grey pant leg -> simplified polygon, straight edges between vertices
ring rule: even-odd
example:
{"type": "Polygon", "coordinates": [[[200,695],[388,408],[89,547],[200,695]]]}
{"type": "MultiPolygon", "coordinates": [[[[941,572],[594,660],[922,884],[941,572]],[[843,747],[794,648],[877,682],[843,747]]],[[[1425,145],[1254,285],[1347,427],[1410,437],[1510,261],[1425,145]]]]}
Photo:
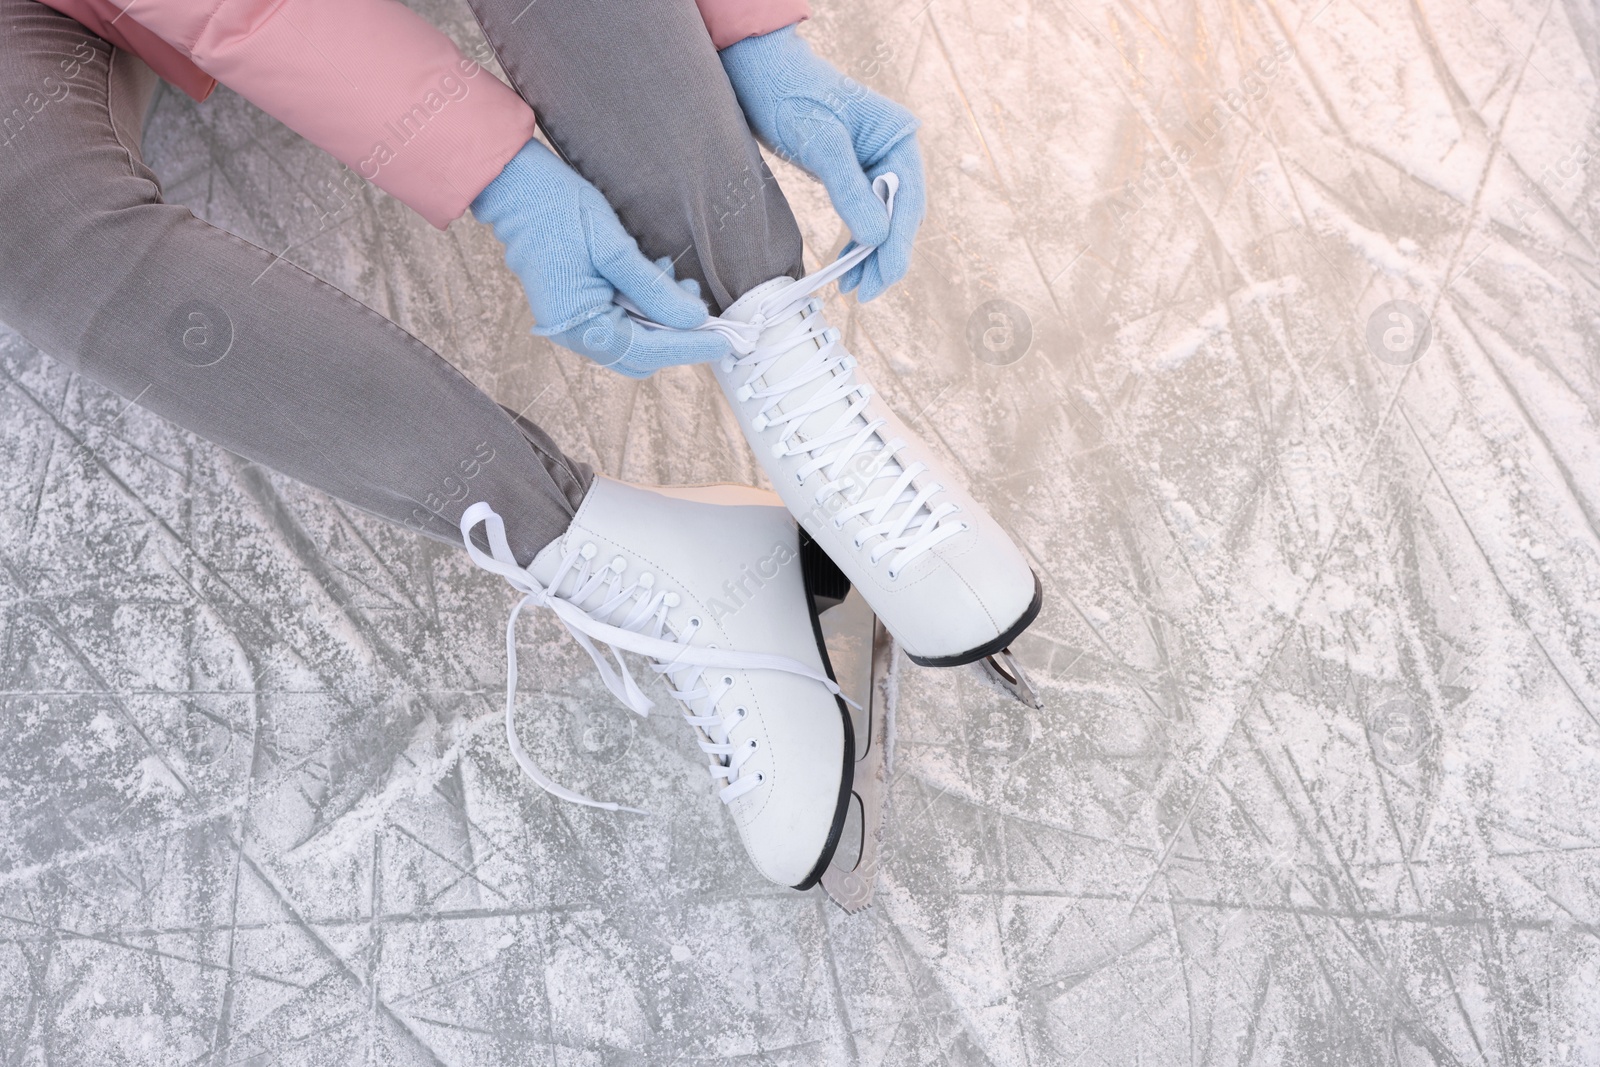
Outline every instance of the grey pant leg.
{"type": "Polygon", "coordinates": [[[140,124],[154,79],[148,67],[35,0],[0,0],[0,319],[75,371],[211,441],[373,513],[458,545],[458,518],[470,503],[486,499],[505,519],[513,550],[523,563],[564,531],[593,478],[586,466],[567,459],[542,431],[511,416],[439,355],[376,312],[298,268],[274,260],[271,253],[197,219],[187,208],[166,204],[139,151],[140,124]]]}
{"type": "Polygon", "coordinates": [[[713,310],[719,312],[748,290],[772,277],[802,274],[802,243],[797,224],[749,129],[693,0],[468,0],[513,85],[533,107],[547,136],[568,161],[603,193],[650,258],[673,257],[679,277],[696,278],[713,310]]]}

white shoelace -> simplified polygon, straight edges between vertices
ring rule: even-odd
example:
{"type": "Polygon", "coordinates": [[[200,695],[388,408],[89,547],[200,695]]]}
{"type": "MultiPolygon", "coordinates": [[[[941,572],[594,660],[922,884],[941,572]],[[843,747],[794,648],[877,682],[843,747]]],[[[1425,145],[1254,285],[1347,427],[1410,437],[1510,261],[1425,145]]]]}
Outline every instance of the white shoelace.
{"type": "MultiPolygon", "coordinates": [[[[876,247],[860,246],[814,273],[774,290],[763,298],[749,323],[714,316],[695,329],[722,333],[738,354],[724,361],[724,371],[747,370],[735,394],[740,402],[764,401],[751,420],[757,432],[778,424],[784,428],[773,451],[777,459],[805,455],[812,457],[795,471],[798,482],[825,468],[827,480],[813,497],[819,515],[827,516],[829,503],[838,495],[848,502],[830,515],[836,530],[860,515],[867,522],[853,537],[857,551],[878,537],[867,557],[874,566],[888,556],[887,573],[891,579],[923,553],[968,527],[954,518],[958,505],[933,499],[945,488],[936,482],[917,483],[929,469],[920,460],[903,466],[894,459],[908,442],[879,434],[887,421],[868,412],[874,390],[851,374],[857,361],[841,344],[841,331],[824,323],[821,301],[812,295],[870,256],[876,247]],[[779,380],[754,386],[779,360],[809,340],[816,343],[815,353],[779,380]],[[850,403],[828,428],[803,440],[799,428],[812,416],[844,400],[850,403]],[[803,314],[798,332],[764,345],[759,338],[766,328],[799,313],[803,314]],[[812,395],[785,411],[783,406],[793,390],[821,382],[812,395]]],[[[891,217],[898,177],[890,172],[874,180],[873,187],[891,217]]],[[[646,318],[620,294],[617,301],[646,329],[672,329],[646,318]]]]}
{"type": "Polygon", "coordinates": [[[509,748],[525,775],[559,799],[607,810],[646,814],[645,810],[593,799],[556,783],[533,762],[522,746],[515,727],[515,696],[518,678],[515,622],[528,604],[550,608],[593,661],[609,691],[627,708],[645,717],[654,706],[638,686],[621,654],[624,650],[647,656],[655,673],[666,676],[670,694],[684,705],[684,719],[696,730],[700,748],[713,758],[710,777],[727,783],[718,793],[726,805],[763,783],[763,774],[740,774],[740,768],[758,749],[754,740],[733,746],[728,734],[748,714],[743,706],[723,715],[715,707],[735,684],[731,674],[702,685],[705,670],[778,670],[814,680],[839,697],[839,687],[821,671],[781,655],[697,647],[687,643],[699,626],[695,616],[682,634],[668,628],[666,613],[680,602],[676,592],[654,590],[654,576],[644,571],[624,586],[626,560],[620,557],[598,567],[592,563],[598,552],[593,544],[580,545],[565,556],[549,586],[542,585],[524,568],[517,566],[506,539],[503,519],[484,501],[467,508],[460,525],[466,549],[475,564],[499,575],[524,594],[513,609],[506,627],[507,673],[505,715],[509,748]],[[473,543],[472,531],[483,522],[491,553],[486,554],[473,543]],[[575,586],[566,597],[557,593],[564,579],[575,572],[575,586]],[[601,654],[595,642],[610,649],[616,668],[601,654]],[[706,711],[696,714],[691,703],[703,699],[706,711]],[[592,607],[582,607],[599,594],[604,598],[592,607]]]}

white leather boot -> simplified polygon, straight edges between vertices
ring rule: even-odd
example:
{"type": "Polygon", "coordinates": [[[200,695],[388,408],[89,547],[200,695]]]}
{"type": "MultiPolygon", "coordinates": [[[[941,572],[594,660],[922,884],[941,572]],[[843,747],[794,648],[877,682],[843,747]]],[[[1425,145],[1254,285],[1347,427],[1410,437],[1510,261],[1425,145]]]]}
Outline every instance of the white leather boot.
{"type": "Polygon", "coordinates": [[[748,353],[724,360],[716,372],[744,432],[776,490],[807,533],[849,579],[915,663],[952,667],[999,653],[1036,618],[1042,602],[1040,583],[1012,540],[943,467],[941,459],[908,429],[861,378],[856,363],[824,316],[822,301],[811,294],[849,266],[850,256],[804,279],[776,278],[755,287],[722,314],[722,320],[747,324],[748,353]]]}
{"type": "Polygon", "coordinates": [[[565,534],[540,552],[525,570],[514,563],[500,517],[484,502],[469,508],[460,522],[467,549],[476,563],[501,575],[524,594],[508,623],[507,731],[513,754],[526,773],[555,796],[615,811],[623,806],[595,801],[558,785],[532,763],[517,738],[513,717],[516,680],[515,624],[527,603],[551,608],[593,659],[610,691],[628,708],[645,715],[651,706],[619,653],[627,651],[647,656],[692,727],[752,862],[769,880],[803,889],[817,882],[834,854],[848,809],[854,758],[850,719],[829,671],[811,606],[795,523],[773,494],[735,486],[650,490],[597,476],[565,534]],[[485,523],[488,554],[473,543],[472,532],[485,523]],[[614,664],[596,646],[610,645],[614,664]]]}

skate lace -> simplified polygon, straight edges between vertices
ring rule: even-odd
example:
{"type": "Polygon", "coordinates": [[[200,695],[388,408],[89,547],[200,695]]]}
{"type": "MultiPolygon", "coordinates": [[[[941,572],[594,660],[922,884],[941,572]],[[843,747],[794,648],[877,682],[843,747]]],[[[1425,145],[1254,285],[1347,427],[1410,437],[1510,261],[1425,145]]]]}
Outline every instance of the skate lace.
{"type": "MultiPolygon", "coordinates": [[[[890,580],[919,556],[968,527],[955,517],[959,506],[939,497],[945,487],[922,477],[929,470],[921,460],[902,465],[895,458],[908,444],[902,437],[885,438],[880,432],[888,421],[871,413],[873,387],[857,380],[853,372],[858,362],[841,343],[841,332],[827,323],[815,293],[873,254],[875,246],[859,246],[819,270],[774,290],[762,299],[749,323],[713,316],[696,328],[727,336],[736,354],[723,362],[724,371],[745,370],[734,395],[742,402],[762,401],[751,421],[757,431],[783,426],[772,453],[779,459],[803,455],[811,457],[794,471],[799,484],[821,469],[827,476],[812,498],[818,519],[830,518],[837,531],[857,516],[866,520],[852,540],[858,551],[875,541],[867,556],[873,566],[886,559],[890,580]],[[817,343],[813,354],[779,380],[756,385],[778,361],[808,341],[817,343]],[[802,438],[801,427],[810,417],[842,401],[849,401],[830,427],[802,438]],[[799,329],[780,340],[762,341],[769,327],[800,314],[799,329]],[[821,381],[813,395],[787,409],[784,404],[795,390],[821,381]]],[[[898,177],[891,172],[874,179],[873,188],[891,216],[898,177]]],[[[617,300],[646,328],[669,329],[642,316],[624,297],[617,300]]]]}
{"type": "Polygon", "coordinates": [[[459,524],[467,550],[475,564],[504,578],[523,595],[512,610],[506,629],[507,673],[505,713],[509,750],[525,774],[543,789],[562,800],[607,810],[646,814],[645,810],[593,799],[555,782],[534,763],[520,743],[515,724],[515,696],[518,679],[516,624],[522,610],[530,604],[550,608],[593,661],[607,689],[628,709],[646,717],[654,705],[639,687],[621,652],[628,651],[648,657],[651,669],[666,679],[671,696],[683,705],[685,721],[695,729],[700,749],[711,757],[710,777],[726,782],[718,794],[726,805],[763,783],[762,773],[741,774],[741,768],[759,748],[754,739],[735,746],[728,735],[748,713],[742,706],[723,714],[716,707],[735,684],[731,673],[704,682],[708,670],[778,670],[814,680],[839,697],[839,687],[823,672],[786,656],[695,646],[689,643],[701,622],[696,615],[681,632],[671,628],[666,615],[681,602],[676,592],[656,589],[653,575],[644,571],[625,584],[626,559],[619,556],[604,565],[595,565],[596,546],[586,543],[567,553],[547,587],[516,563],[508,545],[502,518],[484,501],[468,507],[459,524]],[[485,554],[472,540],[472,531],[482,522],[491,551],[485,554]],[[569,593],[557,593],[569,575],[575,580],[569,593]],[[601,645],[611,653],[610,661],[599,651],[601,645]],[[705,710],[698,712],[691,706],[699,700],[705,710]]]}

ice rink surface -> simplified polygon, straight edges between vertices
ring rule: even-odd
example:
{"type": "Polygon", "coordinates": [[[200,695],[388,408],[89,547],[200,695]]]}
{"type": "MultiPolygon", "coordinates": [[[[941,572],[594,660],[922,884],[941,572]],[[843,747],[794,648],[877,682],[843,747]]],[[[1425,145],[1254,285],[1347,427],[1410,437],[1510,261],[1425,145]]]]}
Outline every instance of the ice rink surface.
{"type": "MultiPolygon", "coordinates": [[[[875,304],[834,303],[869,379],[937,445],[1029,552],[1047,593],[1043,615],[1019,645],[1047,704],[1025,709],[976,671],[899,667],[887,856],[872,909],[849,917],[820,895],[772,888],[751,871],[675,710],[638,720],[609,700],[584,656],[547,615],[523,627],[523,737],[567,785],[650,808],[641,818],[556,803],[519,775],[498,718],[509,589],[456,552],[384,525],[173,428],[0,331],[0,597],[0,1062],[19,1067],[350,1067],[354,1065],[1250,1065],[1600,1064],[1600,285],[1596,106],[1600,18],[1591,0],[971,0],[819,0],[806,35],[838,64],[921,115],[933,202],[909,281],[875,304]]],[[[202,107],[164,89],[148,126],[147,153],[171,198],[332,281],[413,331],[604,473],[651,483],[759,478],[709,372],[685,368],[634,384],[529,337],[530,316],[489,232],[468,220],[441,234],[225,90],[202,107]]],[[[819,185],[780,169],[817,265],[844,241],[819,185]]],[[[429,0],[420,10],[470,51],[482,41],[463,3],[429,0]]]]}

